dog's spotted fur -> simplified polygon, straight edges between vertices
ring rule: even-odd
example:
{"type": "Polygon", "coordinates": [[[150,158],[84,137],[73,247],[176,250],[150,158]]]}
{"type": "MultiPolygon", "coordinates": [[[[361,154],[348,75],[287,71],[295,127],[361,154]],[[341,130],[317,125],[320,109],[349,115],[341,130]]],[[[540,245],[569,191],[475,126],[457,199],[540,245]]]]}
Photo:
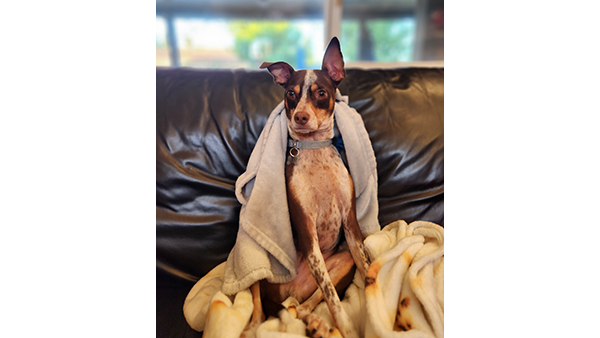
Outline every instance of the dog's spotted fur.
{"type": "MultiPolygon", "coordinates": [[[[280,302],[291,295],[302,303],[296,310],[299,316],[307,322],[309,334],[313,336],[326,335],[329,329],[320,318],[309,313],[323,298],[326,302],[336,326],[345,338],[358,337],[353,324],[341,305],[338,292],[351,282],[355,261],[360,273],[365,278],[369,263],[363,248],[363,237],[356,218],[355,193],[352,179],[335,147],[316,149],[301,149],[295,163],[286,166],[286,177],[288,204],[298,252],[297,278],[293,281],[285,284],[260,283],[263,296],[280,302]],[[342,237],[346,240],[350,252],[339,249],[342,237]]],[[[320,141],[333,138],[335,95],[337,86],[344,76],[343,61],[338,41],[335,37],[327,48],[321,70],[304,70],[296,71],[286,62],[264,63],[260,68],[268,68],[277,83],[285,88],[284,98],[289,135],[292,139],[300,141],[320,141]]]]}

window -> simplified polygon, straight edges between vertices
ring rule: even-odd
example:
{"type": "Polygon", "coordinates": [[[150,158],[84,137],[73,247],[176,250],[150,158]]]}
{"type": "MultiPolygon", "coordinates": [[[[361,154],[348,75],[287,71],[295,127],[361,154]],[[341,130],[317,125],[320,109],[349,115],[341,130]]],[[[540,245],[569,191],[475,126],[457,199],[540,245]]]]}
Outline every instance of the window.
{"type": "Polygon", "coordinates": [[[157,17],[156,22],[156,66],[170,66],[169,51],[167,41],[167,32],[166,21],[161,17],[157,17]]]}
{"type": "Polygon", "coordinates": [[[341,38],[348,47],[345,51],[344,56],[347,61],[362,61],[405,62],[413,60],[414,49],[415,21],[413,17],[404,17],[406,18],[390,19],[352,20],[352,19],[342,21],[342,31],[341,38]]]}
{"type": "Polygon", "coordinates": [[[284,0],[157,0],[156,66],[215,68],[244,68],[257,69],[263,61],[286,61],[296,68],[319,68],[323,51],[331,36],[339,36],[347,66],[371,67],[396,66],[417,61],[435,62],[443,67],[443,0],[373,0],[368,2],[356,0],[298,0],[292,2],[284,0]]]}
{"type": "Polygon", "coordinates": [[[188,67],[219,68],[256,68],[264,61],[274,61],[287,60],[297,68],[314,67],[319,65],[322,57],[321,53],[315,53],[323,47],[323,20],[306,19],[288,20],[251,20],[229,19],[187,18],[174,19],[180,65],[188,67]]]}

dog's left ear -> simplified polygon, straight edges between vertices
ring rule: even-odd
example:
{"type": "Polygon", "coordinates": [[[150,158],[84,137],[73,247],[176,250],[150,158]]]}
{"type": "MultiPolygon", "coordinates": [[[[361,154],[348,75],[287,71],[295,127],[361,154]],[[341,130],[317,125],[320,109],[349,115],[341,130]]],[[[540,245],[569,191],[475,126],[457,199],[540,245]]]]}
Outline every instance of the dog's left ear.
{"type": "Polygon", "coordinates": [[[344,63],[342,53],[341,53],[339,40],[335,37],[333,37],[328,46],[325,53],[323,60],[322,66],[322,70],[325,71],[326,70],[329,76],[336,84],[340,82],[345,76],[344,63]]]}

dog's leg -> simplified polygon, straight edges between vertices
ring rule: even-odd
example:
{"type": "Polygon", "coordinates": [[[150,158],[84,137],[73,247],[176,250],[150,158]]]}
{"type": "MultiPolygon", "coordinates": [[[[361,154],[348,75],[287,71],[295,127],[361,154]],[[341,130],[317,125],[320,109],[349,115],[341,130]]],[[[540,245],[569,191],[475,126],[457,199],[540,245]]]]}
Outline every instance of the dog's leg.
{"type": "MultiPolygon", "coordinates": [[[[356,215],[356,202],[354,198],[352,201],[352,205],[345,220],[342,222],[345,236],[351,253],[363,280],[366,278],[367,273],[370,263],[370,261],[364,250],[364,237],[360,228],[356,215]]],[[[352,194],[354,197],[354,188],[352,194]]]]}
{"type": "Polygon", "coordinates": [[[261,299],[260,292],[260,281],[257,281],[252,285],[250,289],[252,296],[253,303],[254,307],[250,321],[242,333],[240,338],[248,338],[255,337],[256,330],[261,323],[265,321],[265,316],[263,312],[261,299]]]}
{"type": "MultiPolygon", "coordinates": [[[[337,291],[338,295],[344,291],[353,280],[355,269],[355,265],[352,257],[349,251],[345,250],[337,253],[325,259],[325,263],[330,277],[337,291]]],[[[297,314],[297,318],[304,320],[316,307],[324,298],[323,294],[316,284],[314,284],[313,292],[311,296],[295,309],[297,314]]]]}
{"type": "Polygon", "coordinates": [[[254,308],[253,310],[251,322],[256,322],[260,323],[264,321],[265,317],[263,312],[260,291],[260,281],[256,281],[251,287],[251,291],[253,299],[254,308]]]}
{"type": "MultiPolygon", "coordinates": [[[[310,271],[317,283],[327,305],[336,326],[345,338],[359,338],[349,317],[342,307],[341,302],[328,272],[326,266],[325,261],[318,246],[316,239],[312,244],[305,258],[310,271]]],[[[307,328],[308,332],[314,337],[322,336],[325,337],[329,329],[321,323],[316,323],[310,318],[310,314],[308,320],[312,321],[307,328]]]]}

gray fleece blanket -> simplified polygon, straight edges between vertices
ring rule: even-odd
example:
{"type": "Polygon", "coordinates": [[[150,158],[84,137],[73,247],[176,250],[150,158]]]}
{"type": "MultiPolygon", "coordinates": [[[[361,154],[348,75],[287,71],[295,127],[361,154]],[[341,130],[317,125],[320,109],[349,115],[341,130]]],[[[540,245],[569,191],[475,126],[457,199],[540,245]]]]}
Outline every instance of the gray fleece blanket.
{"type": "MultiPolygon", "coordinates": [[[[222,292],[228,295],[233,295],[249,287],[258,280],[265,279],[272,283],[287,283],[296,277],[296,255],[287,201],[285,175],[285,166],[288,131],[284,105],[282,101],[271,113],[250,157],[246,171],[236,181],[235,195],[241,204],[240,221],[236,242],[226,262],[222,292]]],[[[336,94],[336,102],[334,111],[337,128],[342,136],[347,156],[349,170],[355,185],[357,216],[362,231],[365,237],[381,229],[378,220],[377,180],[376,160],[369,137],[361,117],[356,111],[348,105],[348,96],[342,96],[338,90],[336,94]]]]}

